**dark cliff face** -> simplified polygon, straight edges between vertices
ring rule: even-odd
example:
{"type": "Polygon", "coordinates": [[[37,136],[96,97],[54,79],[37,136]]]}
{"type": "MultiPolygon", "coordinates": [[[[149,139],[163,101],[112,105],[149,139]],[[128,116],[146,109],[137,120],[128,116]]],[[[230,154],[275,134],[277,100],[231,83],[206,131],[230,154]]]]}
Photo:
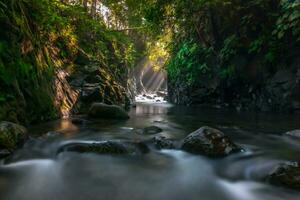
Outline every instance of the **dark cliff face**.
{"type": "Polygon", "coordinates": [[[258,76],[255,77],[246,81],[239,79],[229,82],[216,76],[215,79],[207,82],[203,82],[190,86],[184,81],[180,79],[169,81],[168,88],[169,101],[176,104],[190,105],[191,104],[201,104],[220,107],[231,107],[238,110],[260,111],[291,112],[296,111],[300,109],[300,63],[299,59],[294,59],[289,66],[282,68],[278,67],[278,70],[272,73],[265,73],[263,78],[258,76]]]}
{"type": "Polygon", "coordinates": [[[166,66],[168,73],[169,100],[174,103],[181,104],[207,104],[221,106],[230,106],[240,110],[277,111],[291,111],[299,109],[299,72],[300,32],[299,1],[251,1],[228,1],[231,3],[225,3],[221,1],[213,5],[206,1],[184,1],[180,4],[174,3],[174,7],[179,10],[187,10],[187,12],[178,12],[176,16],[179,20],[173,31],[172,41],[170,47],[170,58],[166,66]],[[195,5],[193,10],[189,10],[191,3],[195,5]]]}

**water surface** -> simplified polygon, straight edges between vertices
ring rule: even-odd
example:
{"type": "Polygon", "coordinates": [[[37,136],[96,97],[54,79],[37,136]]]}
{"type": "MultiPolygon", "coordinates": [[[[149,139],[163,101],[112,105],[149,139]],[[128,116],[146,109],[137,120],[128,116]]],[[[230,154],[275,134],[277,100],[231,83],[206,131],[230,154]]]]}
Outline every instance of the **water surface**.
{"type": "Polygon", "coordinates": [[[287,199],[295,200],[300,198],[300,192],[269,185],[265,181],[265,177],[278,163],[288,160],[297,160],[300,152],[300,139],[292,138],[283,134],[284,132],[300,128],[299,115],[277,114],[279,115],[234,112],[230,111],[197,107],[190,107],[172,106],[166,103],[140,103],[130,111],[131,118],[127,121],[110,121],[100,120],[78,126],[74,125],[68,120],[61,120],[40,125],[30,128],[31,133],[36,135],[45,134],[50,131],[60,131],[60,135],[53,134],[30,141],[9,160],[0,164],[0,200],[94,200],[142,200],[180,200],[185,199],[194,200],[283,200],[287,199]],[[202,156],[194,155],[177,150],[152,150],[149,154],[133,156],[100,155],[92,153],[81,154],[72,152],[56,153],[59,147],[69,142],[75,141],[130,140],[137,141],[147,139],[152,136],[144,136],[134,133],[133,129],[152,125],[159,126],[164,130],[160,135],[175,139],[182,139],[189,133],[204,125],[208,125],[222,130],[247,151],[221,159],[212,159],[202,156]]]}

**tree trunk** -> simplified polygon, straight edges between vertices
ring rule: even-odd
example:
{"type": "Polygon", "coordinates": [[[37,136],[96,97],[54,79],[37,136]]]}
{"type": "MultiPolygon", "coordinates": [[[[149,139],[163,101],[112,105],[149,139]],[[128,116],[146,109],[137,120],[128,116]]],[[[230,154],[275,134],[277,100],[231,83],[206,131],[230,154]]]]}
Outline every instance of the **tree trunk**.
{"type": "Polygon", "coordinates": [[[91,15],[94,19],[96,16],[96,10],[97,4],[97,0],[93,0],[92,2],[91,9],[91,15]]]}
{"type": "Polygon", "coordinates": [[[208,14],[209,14],[211,29],[213,37],[214,43],[214,47],[215,45],[216,49],[219,49],[221,45],[221,35],[219,34],[218,23],[216,18],[217,18],[216,14],[212,8],[210,7],[209,6],[208,14]]]}
{"type": "Polygon", "coordinates": [[[83,0],[83,6],[86,11],[88,10],[88,0],[83,0]]]}

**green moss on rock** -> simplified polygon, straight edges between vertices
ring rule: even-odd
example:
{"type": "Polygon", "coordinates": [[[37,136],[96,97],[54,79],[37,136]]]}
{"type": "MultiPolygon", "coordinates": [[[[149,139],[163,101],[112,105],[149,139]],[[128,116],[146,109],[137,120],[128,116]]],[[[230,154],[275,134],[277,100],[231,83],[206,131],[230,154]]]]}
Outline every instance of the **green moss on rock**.
{"type": "Polygon", "coordinates": [[[6,149],[10,151],[14,150],[15,149],[20,145],[22,145],[27,138],[27,132],[26,128],[20,125],[13,123],[4,121],[0,123],[0,149],[6,149]]]}

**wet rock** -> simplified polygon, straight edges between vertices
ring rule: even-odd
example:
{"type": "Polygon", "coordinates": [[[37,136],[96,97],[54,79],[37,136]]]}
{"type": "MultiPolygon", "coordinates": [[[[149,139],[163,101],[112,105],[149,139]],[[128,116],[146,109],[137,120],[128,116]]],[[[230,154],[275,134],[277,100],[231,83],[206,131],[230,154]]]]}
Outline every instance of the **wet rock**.
{"type": "Polygon", "coordinates": [[[27,132],[26,128],[20,125],[13,123],[4,121],[0,123],[0,149],[6,149],[10,151],[14,150],[15,149],[19,146],[23,145],[27,138],[27,132]]]}
{"type": "Polygon", "coordinates": [[[129,155],[143,154],[147,153],[150,151],[147,145],[143,143],[139,142],[129,142],[109,141],[101,141],[99,142],[88,143],[86,142],[81,142],[68,144],[62,147],[58,150],[58,153],[67,151],[71,152],[86,153],[109,154],[129,155]]]}
{"type": "Polygon", "coordinates": [[[152,135],[160,133],[163,131],[162,129],[156,126],[148,126],[150,127],[146,127],[142,129],[135,129],[134,131],[139,134],[148,135],[152,135]]]}
{"type": "Polygon", "coordinates": [[[109,105],[102,103],[93,103],[91,107],[90,108],[89,113],[88,113],[90,117],[94,118],[113,119],[129,119],[129,116],[125,110],[119,106],[115,105],[109,105]]]}
{"type": "Polygon", "coordinates": [[[81,100],[86,103],[90,103],[102,101],[103,99],[103,91],[102,87],[97,84],[85,84],[83,88],[82,87],[81,96],[81,100]]]}
{"type": "Polygon", "coordinates": [[[300,138],[300,130],[293,130],[291,131],[284,133],[289,136],[300,138]]]}
{"type": "Polygon", "coordinates": [[[0,159],[2,159],[7,157],[12,153],[6,149],[2,149],[1,151],[0,149],[0,159]]]}
{"type": "Polygon", "coordinates": [[[186,151],[191,153],[198,154],[202,154],[207,156],[216,157],[222,157],[230,154],[231,153],[241,151],[241,149],[235,144],[231,141],[229,137],[225,136],[222,132],[216,129],[208,127],[203,127],[188,135],[184,140],[181,148],[186,151]]]}
{"type": "Polygon", "coordinates": [[[167,137],[162,136],[158,136],[153,138],[153,142],[156,148],[159,149],[173,149],[175,148],[175,144],[174,141],[171,140],[166,138],[167,137]]]}
{"type": "Polygon", "coordinates": [[[152,100],[154,99],[154,97],[147,95],[146,98],[152,100]]]}
{"type": "Polygon", "coordinates": [[[298,162],[293,162],[295,163],[288,163],[282,164],[275,169],[267,178],[268,182],[275,185],[287,187],[294,189],[300,190],[300,166],[298,162]]]}

